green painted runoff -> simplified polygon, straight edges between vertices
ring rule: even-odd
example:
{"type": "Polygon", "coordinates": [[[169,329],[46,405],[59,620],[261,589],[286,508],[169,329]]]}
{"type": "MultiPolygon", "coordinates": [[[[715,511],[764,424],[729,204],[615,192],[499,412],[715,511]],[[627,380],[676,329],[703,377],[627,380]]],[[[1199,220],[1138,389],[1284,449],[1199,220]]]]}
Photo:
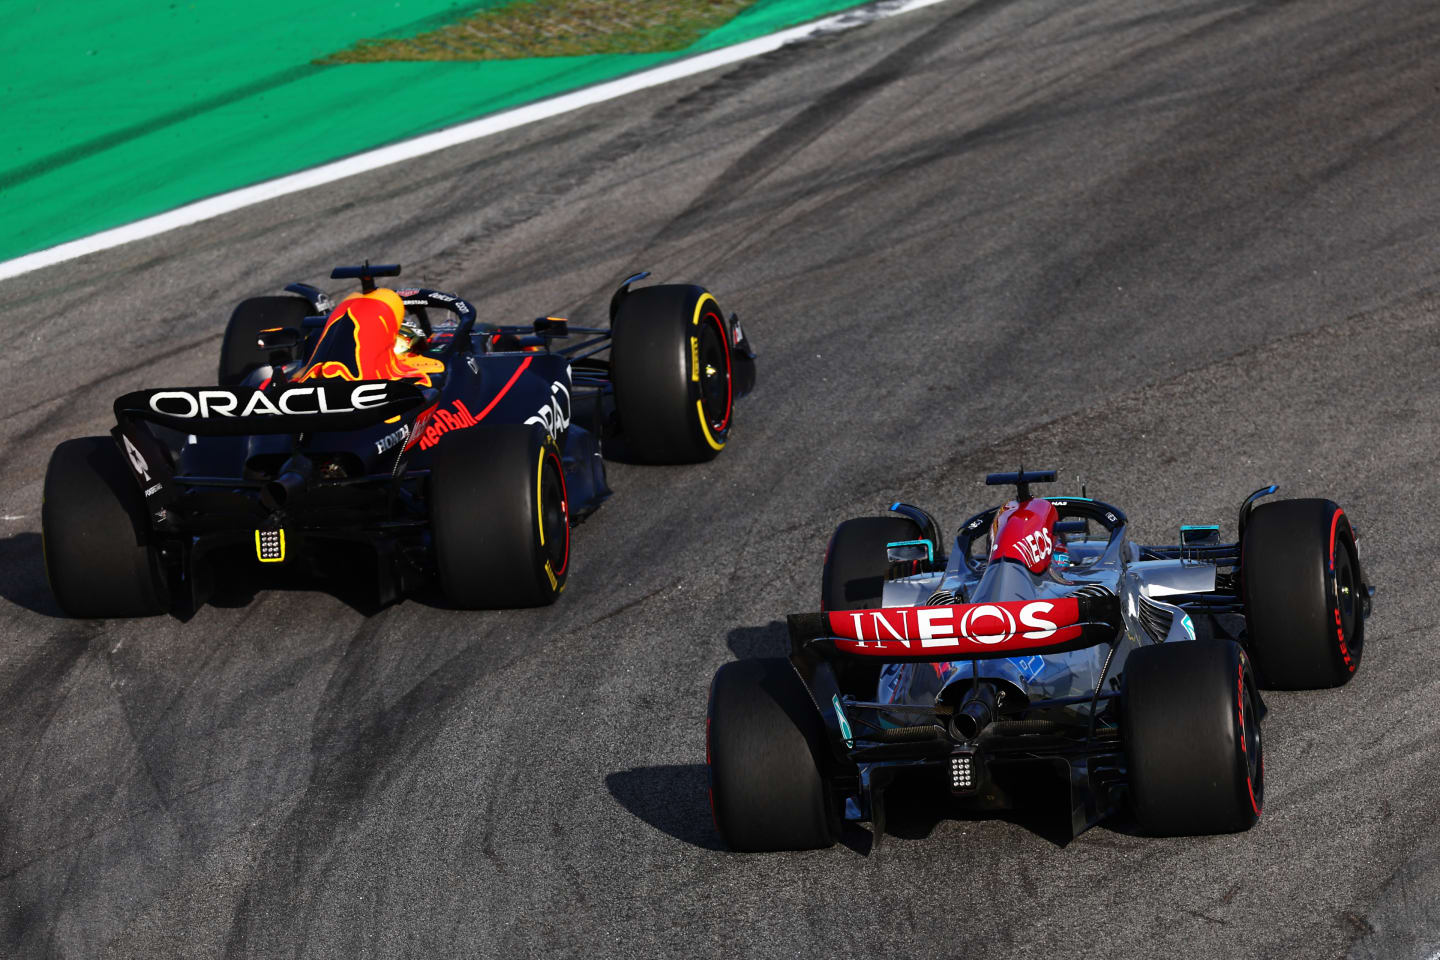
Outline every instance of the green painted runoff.
{"type": "Polygon", "coordinates": [[[456,3],[449,0],[263,0],[166,3],[152,0],[92,0],[9,5],[0,25],[0,46],[12,55],[2,85],[9,139],[0,148],[0,202],[4,211],[0,261],[176,208],[193,201],[687,56],[737,43],[857,5],[856,0],[761,0],[682,51],[471,62],[396,62],[319,66],[312,62],[367,38],[412,35],[437,28],[502,1],[456,3]]]}

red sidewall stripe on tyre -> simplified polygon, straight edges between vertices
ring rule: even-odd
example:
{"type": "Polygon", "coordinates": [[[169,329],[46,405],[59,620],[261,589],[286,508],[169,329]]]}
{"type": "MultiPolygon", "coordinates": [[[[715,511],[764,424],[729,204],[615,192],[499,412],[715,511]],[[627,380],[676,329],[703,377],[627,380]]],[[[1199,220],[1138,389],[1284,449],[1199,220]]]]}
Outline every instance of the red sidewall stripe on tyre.
{"type": "Polygon", "coordinates": [[[1353,673],[1356,665],[1350,653],[1344,632],[1338,584],[1335,579],[1335,556],[1336,534],[1339,520],[1344,516],[1342,509],[1337,509],[1332,517],[1329,538],[1329,574],[1327,588],[1334,590],[1333,609],[1338,647],[1347,671],[1353,673]]]}
{"type": "MultiPolygon", "coordinates": [[[[1245,663],[1242,655],[1237,672],[1237,718],[1239,726],[1239,737],[1245,769],[1247,791],[1252,809],[1257,819],[1261,814],[1261,803],[1256,800],[1253,777],[1251,777],[1245,723],[1245,704],[1244,685],[1245,663]]],[[[1263,779],[1263,751],[1257,763],[1263,779]]]]}
{"type": "MultiPolygon", "coordinates": [[[[715,808],[713,782],[714,778],[711,749],[711,727],[712,717],[707,709],[705,740],[705,755],[707,770],[707,797],[712,818],[712,823],[717,833],[721,833],[715,808]]],[[[712,680],[712,691],[711,698],[713,702],[713,688],[714,684],[712,680]]]]}

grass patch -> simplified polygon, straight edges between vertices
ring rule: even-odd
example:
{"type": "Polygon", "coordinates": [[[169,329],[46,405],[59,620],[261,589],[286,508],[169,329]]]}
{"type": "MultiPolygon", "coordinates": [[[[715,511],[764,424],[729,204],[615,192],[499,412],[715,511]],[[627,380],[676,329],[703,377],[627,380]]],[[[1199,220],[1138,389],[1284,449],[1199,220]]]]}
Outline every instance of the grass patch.
{"type": "Polygon", "coordinates": [[[474,61],[616,53],[642,53],[672,51],[688,47],[706,33],[724,24],[756,0],[515,0],[504,5],[480,11],[467,18],[412,37],[363,39],[352,47],[315,61],[321,65],[405,61],[474,61]]]}

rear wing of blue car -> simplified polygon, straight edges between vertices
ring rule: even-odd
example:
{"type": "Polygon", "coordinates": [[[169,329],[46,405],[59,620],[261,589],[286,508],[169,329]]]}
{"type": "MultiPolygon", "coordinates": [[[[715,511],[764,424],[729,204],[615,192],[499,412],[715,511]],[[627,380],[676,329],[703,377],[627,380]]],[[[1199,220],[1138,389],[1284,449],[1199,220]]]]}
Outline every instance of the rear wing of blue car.
{"type": "Polygon", "coordinates": [[[127,394],[114,401],[116,421],[140,420],[196,435],[225,436],[361,429],[401,416],[424,403],[424,395],[418,386],[402,381],[313,381],[263,390],[245,387],[190,387],[143,390],[127,394]]]}
{"type": "Polygon", "coordinates": [[[165,447],[148,428],[150,424],[197,436],[227,436],[360,430],[400,417],[434,398],[412,383],[400,381],[338,381],[332,380],[274,386],[265,390],[246,387],[191,387],[142,390],[123,395],[113,403],[117,426],[110,432],[129,462],[153,520],[162,521],[176,497],[174,468],[165,447]]]}

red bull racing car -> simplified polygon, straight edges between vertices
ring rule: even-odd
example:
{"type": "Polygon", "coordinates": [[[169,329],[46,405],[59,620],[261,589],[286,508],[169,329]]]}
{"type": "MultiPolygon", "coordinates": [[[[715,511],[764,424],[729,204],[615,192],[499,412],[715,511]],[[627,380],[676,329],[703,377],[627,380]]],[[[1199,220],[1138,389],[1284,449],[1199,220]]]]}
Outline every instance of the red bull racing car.
{"type": "Polygon", "coordinates": [[[113,436],[67,440],[54,450],[45,478],[42,526],[47,576],[60,607],[71,616],[96,618],[191,612],[206,601],[219,577],[235,565],[323,574],[334,565],[359,566],[376,582],[375,601],[385,604],[425,584],[437,584],[448,603],[465,608],[550,604],[564,588],[570,565],[570,528],[609,497],[600,443],[616,443],[632,462],[678,463],[706,461],[721,453],[732,434],[734,401],[754,387],[755,356],[739,323],[703,287],[675,284],[632,288],[649,274],[632,275],[613,294],[609,328],[584,328],[551,316],[520,327],[480,323],[470,301],[438,290],[377,288],[375,278],[399,276],[399,265],[338,267],[331,277],[359,279],[362,290],[335,305],[316,287],[292,283],[286,295],[245,300],[233,312],[222,343],[217,386],[146,389],[116,399],[113,436]]]}
{"type": "Polygon", "coordinates": [[[884,833],[886,792],[903,782],[966,812],[1021,807],[1049,782],[1068,792],[1071,830],[1077,833],[1127,805],[1141,829],[1152,834],[1198,834],[1247,830],[1261,815],[1265,789],[1260,688],[1323,688],[1346,684],[1360,665],[1373,592],[1362,572],[1355,531],[1342,508],[1323,498],[1257,502],[1278,489],[1266,486],[1242,502],[1237,542],[1221,542],[1218,525],[1182,526],[1177,545],[1139,545],[1128,538],[1126,517],[1117,507],[1081,496],[1032,497],[1030,485],[1054,480],[1055,473],[1023,471],[989,476],[986,483],[1016,486],[1017,497],[966,520],[946,556],[938,523],[922,509],[896,502],[889,516],[848,519],[832,535],[823,568],[821,612],[790,615],[791,656],[726,663],[712,682],[707,720],[707,755],[715,826],[731,848],[750,851],[828,847],[848,821],[869,821],[876,839],[884,833]]]}

